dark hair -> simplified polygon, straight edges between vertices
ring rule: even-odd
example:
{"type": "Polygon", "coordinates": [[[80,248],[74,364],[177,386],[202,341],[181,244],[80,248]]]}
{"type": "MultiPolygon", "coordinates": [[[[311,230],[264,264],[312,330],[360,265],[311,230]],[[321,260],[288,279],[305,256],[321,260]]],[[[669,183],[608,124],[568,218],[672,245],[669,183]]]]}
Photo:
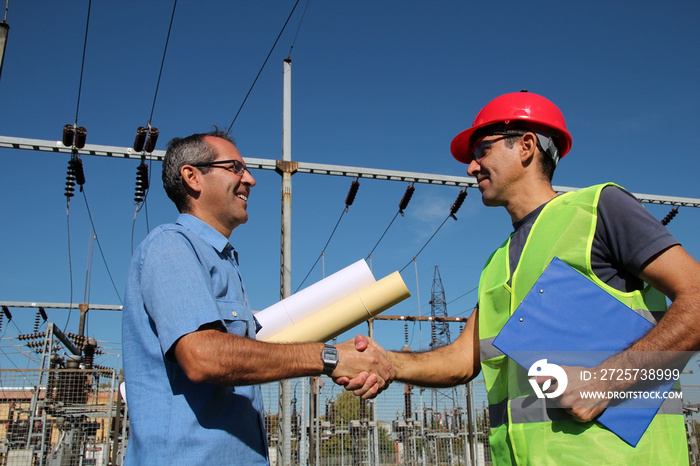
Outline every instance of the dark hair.
{"type": "MultiPolygon", "coordinates": [[[[174,203],[180,212],[188,211],[189,199],[180,172],[181,166],[213,161],[217,155],[216,151],[204,141],[207,136],[220,138],[230,142],[235,146],[235,140],[226,132],[222,131],[216,128],[208,133],[201,133],[193,134],[184,138],[174,138],[168,142],[162,168],[162,176],[163,186],[168,196],[174,203]]],[[[209,167],[203,167],[199,169],[204,173],[208,172],[209,167]]]]}

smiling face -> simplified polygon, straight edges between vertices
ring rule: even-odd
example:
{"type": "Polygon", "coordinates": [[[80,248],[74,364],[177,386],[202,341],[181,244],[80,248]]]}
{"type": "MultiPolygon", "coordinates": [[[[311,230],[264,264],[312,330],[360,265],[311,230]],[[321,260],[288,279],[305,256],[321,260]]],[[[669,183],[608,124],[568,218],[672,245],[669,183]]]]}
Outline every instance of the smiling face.
{"type": "MultiPolygon", "coordinates": [[[[194,167],[190,165],[183,166],[181,170],[182,176],[193,192],[192,199],[190,203],[191,213],[212,226],[228,238],[234,228],[248,221],[247,204],[251,189],[257,183],[247,168],[242,174],[235,173],[232,163],[224,163],[220,165],[213,165],[206,167],[194,167]]],[[[237,148],[230,142],[220,138],[207,136],[204,141],[217,152],[214,161],[221,160],[238,160],[243,163],[243,159],[237,148]]]]}
{"type": "Polygon", "coordinates": [[[477,179],[479,189],[482,194],[482,202],[487,206],[507,206],[513,190],[517,185],[516,181],[519,174],[520,161],[518,144],[508,144],[507,138],[502,135],[492,135],[479,138],[475,144],[474,156],[467,169],[467,173],[477,179]]]}

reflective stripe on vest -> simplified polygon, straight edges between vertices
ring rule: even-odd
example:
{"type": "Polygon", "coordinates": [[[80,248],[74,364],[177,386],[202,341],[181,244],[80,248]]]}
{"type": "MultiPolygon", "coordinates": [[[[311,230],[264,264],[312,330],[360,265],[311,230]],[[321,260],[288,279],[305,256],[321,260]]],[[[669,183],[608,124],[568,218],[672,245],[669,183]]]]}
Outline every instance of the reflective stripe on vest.
{"type": "MultiPolygon", "coordinates": [[[[492,344],[496,337],[482,338],[479,343],[480,349],[480,360],[485,361],[505,354],[492,344]]],[[[643,309],[633,309],[636,313],[651,323],[656,324],[663,315],[663,313],[653,312],[643,309]]]]}
{"type": "MultiPolygon", "coordinates": [[[[530,397],[523,397],[512,400],[510,407],[511,417],[512,423],[524,423],[547,422],[570,419],[571,417],[564,408],[559,407],[553,400],[544,398],[530,397]]],[[[489,405],[489,420],[491,428],[496,428],[508,422],[508,399],[506,399],[496,404],[489,405]]],[[[680,390],[675,388],[670,391],[674,393],[674,397],[666,398],[656,414],[682,414],[682,400],[680,397],[680,390]]]]}
{"type": "Polygon", "coordinates": [[[500,350],[493,345],[493,341],[494,341],[496,337],[489,338],[481,339],[479,344],[480,348],[480,357],[481,361],[483,361],[500,356],[505,355],[500,350]]]}

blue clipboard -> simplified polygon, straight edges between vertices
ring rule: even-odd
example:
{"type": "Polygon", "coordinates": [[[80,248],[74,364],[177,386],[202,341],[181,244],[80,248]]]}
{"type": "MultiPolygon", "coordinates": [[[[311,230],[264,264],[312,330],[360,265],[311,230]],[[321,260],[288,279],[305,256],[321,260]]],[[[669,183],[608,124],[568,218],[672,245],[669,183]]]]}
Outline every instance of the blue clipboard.
{"type": "MultiPolygon", "coordinates": [[[[549,364],[590,367],[596,366],[628,347],[651,330],[653,324],[618,300],[567,264],[555,257],[551,262],[495,339],[492,344],[527,371],[536,361],[547,359],[549,364]]],[[[660,399],[628,399],[608,407],[596,420],[630,445],[635,446],[646,430],[664,400],[660,399]]],[[[657,392],[670,391],[675,380],[669,380],[651,390],[657,392]]]]}

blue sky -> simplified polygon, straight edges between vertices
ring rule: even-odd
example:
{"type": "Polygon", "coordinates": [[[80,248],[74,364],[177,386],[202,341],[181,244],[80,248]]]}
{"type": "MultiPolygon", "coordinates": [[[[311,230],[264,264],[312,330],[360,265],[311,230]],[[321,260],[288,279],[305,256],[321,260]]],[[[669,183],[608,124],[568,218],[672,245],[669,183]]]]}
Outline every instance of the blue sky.
{"type": "MultiPolygon", "coordinates": [[[[693,0],[647,1],[309,1],[301,1],[231,131],[244,157],[281,159],[283,59],[292,53],[292,158],[299,161],[464,176],[466,168],[449,155],[450,139],[470,125],[479,109],[496,95],[526,89],[544,95],[561,107],[573,138],[573,149],[561,162],[553,181],[556,185],[578,187],[614,180],[632,192],[697,198],[700,157],[693,136],[700,124],[699,3],[693,0]]],[[[146,206],[136,216],[133,201],[137,160],[82,156],[86,178],[85,191],[72,199],[67,217],[64,190],[68,155],[0,148],[5,175],[0,194],[5,201],[0,239],[0,300],[46,302],[120,304],[133,241],[136,245],[155,225],[174,220],[177,213],[160,186],[160,162],[152,163],[153,179],[146,206]],[[89,244],[92,233],[88,205],[101,248],[89,244]]],[[[178,0],[152,121],[161,134],[156,148],[163,149],[170,138],[230,125],[294,4],[293,0],[246,1],[178,0]]],[[[75,122],[88,1],[12,0],[7,17],[10,31],[0,85],[0,135],[59,141],[63,125],[75,122]]],[[[130,147],[137,127],[148,123],[173,5],[172,1],[126,1],[92,3],[78,118],[90,144],[130,147]]],[[[455,221],[450,219],[402,276],[413,296],[385,313],[427,316],[435,265],[439,267],[451,316],[468,316],[475,303],[479,273],[485,261],[511,230],[506,211],[482,206],[478,190],[471,190],[455,221]]],[[[258,183],[249,199],[249,222],[233,233],[252,307],[260,310],[279,300],[280,176],[273,172],[253,171],[258,183]]],[[[293,178],[292,289],[296,289],[314,264],[342,213],[351,178],[297,174],[293,178]]],[[[367,256],[397,211],[407,183],[363,179],[355,201],[343,218],[324,255],[327,275],[367,256]]],[[[372,256],[375,276],[380,278],[407,265],[445,218],[460,188],[419,184],[404,217],[398,217],[372,256]]],[[[699,209],[683,208],[668,228],[696,258],[700,257],[699,209]]],[[[90,311],[87,332],[117,353],[121,319],[118,312],[90,311]]],[[[396,350],[404,344],[403,324],[378,321],[374,329],[379,342],[396,350]]],[[[35,310],[13,309],[13,323],[3,322],[3,337],[32,332],[35,310]]],[[[68,331],[77,331],[78,311],[48,310],[49,319],[68,331]]],[[[409,344],[415,349],[429,345],[430,327],[409,325],[409,344]]],[[[669,212],[669,206],[647,206],[659,220],[669,212]]],[[[320,262],[304,285],[323,278],[320,262]]]]}

